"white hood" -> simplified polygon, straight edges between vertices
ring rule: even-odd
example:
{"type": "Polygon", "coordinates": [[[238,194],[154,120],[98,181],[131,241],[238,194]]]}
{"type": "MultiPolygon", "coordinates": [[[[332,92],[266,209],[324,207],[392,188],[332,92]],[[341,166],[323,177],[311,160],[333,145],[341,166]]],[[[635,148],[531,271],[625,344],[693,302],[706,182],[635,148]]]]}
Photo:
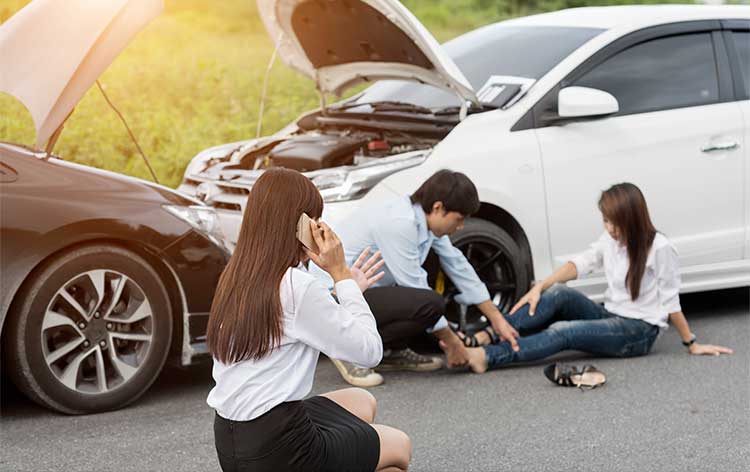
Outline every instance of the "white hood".
{"type": "Polygon", "coordinates": [[[31,113],[37,132],[36,146],[40,148],[63,122],[85,93],[138,31],[162,11],[162,0],[34,0],[0,26],[0,91],[5,92],[20,100],[31,113]]]}
{"type": "Polygon", "coordinates": [[[463,99],[478,103],[471,85],[457,66],[443,51],[435,39],[407,8],[395,0],[257,0],[260,15],[284,63],[314,79],[320,92],[339,95],[346,89],[359,83],[384,79],[412,80],[451,90],[463,99]]]}

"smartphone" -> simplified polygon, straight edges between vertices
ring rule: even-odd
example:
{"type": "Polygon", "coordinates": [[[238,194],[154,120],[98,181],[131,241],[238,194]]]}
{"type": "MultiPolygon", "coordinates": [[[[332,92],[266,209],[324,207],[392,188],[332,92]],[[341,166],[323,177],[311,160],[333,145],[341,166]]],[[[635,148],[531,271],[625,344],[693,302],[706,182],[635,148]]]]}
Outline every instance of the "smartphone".
{"type": "Polygon", "coordinates": [[[305,212],[300,217],[297,224],[297,230],[296,235],[299,241],[306,247],[313,252],[317,254],[319,253],[319,249],[313,237],[310,222],[313,221],[305,212]]]}

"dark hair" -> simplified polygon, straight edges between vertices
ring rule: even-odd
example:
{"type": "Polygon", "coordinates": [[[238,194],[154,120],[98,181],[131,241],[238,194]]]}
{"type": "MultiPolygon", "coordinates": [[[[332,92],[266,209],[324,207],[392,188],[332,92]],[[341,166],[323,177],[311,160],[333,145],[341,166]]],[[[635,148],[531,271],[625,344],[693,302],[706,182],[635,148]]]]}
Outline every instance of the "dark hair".
{"type": "Polygon", "coordinates": [[[629,259],[629,267],[626,277],[626,284],[634,301],[639,297],[642,278],[644,273],[648,255],[657,231],[652,223],[644,196],[638,187],[631,183],[619,183],[602,192],[598,205],[601,212],[615,227],[619,236],[626,245],[629,259]]]}
{"type": "Polygon", "coordinates": [[[226,364],[252,359],[261,359],[280,343],[283,333],[282,310],[280,296],[280,285],[286,270],[299,264],[303,255],[302,246],[296,237],[297,222],[303,212],[314,219],[321,217],[323,206],[323,200],[318,190],[310,180],[296,171],[278,168],[266,171],[254,184],[249,194],[237,243],[235,250],[220,278],[211,308],[207,329],[207,346],[213,357],[226,364]]]}
{"type": "Polygon", "coordinates": [[[412,203],[419,203],[426,214],[431,212],[435,202],[440,201],[447,212],[454,211],[466,216],[474,215],[481,208],[477,190],[474,184],[465,174],[448,170],[440,170],[427,179],[410,197],[412,203]]]}

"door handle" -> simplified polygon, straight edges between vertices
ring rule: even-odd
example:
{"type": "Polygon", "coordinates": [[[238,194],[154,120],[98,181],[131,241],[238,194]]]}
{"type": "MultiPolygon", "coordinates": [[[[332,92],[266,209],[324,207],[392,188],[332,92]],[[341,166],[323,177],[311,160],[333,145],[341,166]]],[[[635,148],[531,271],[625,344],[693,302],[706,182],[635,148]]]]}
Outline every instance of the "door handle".
{"type": "Polygon", "coordinates": [[[701,148],[701,152],[707,153],[719,151],[727,151],[737,149],[740,145],[736,142],[726,142],[728,143],[723,143],[712,145],[705,146],[701,148]]]}

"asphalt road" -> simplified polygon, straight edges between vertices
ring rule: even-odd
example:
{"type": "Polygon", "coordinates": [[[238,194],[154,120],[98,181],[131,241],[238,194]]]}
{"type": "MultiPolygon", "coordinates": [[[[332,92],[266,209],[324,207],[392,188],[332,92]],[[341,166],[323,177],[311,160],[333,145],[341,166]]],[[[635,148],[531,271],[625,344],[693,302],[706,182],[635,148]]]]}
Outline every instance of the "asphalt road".
{"type": "MultiPolygon", "coordinates": [[[[378,422],[404,429],[415,443],[411,471],[639,471],[745,471],[750,469],[750,293],[744,289],[683,296],[683,307],[700,341],[725,344],[735,349],[734,356],[716,358],[688,356],[673,329],[660,338],[650,356],[632,359],[589,359],[609,376],[605,387],[587,392],[554,386],[543,377],[541,364],[520,366],[478,375],[448,371],[429,374],[389,373],[385,384],[372,390],[379,402],[378,422]]],[[[0,435],[0,471],[219,471],[213,444],[212,413],[204,400],[212,385],[209,364],[186,369],[168,368],[149,392],[134,405],[121,411],[81,417],[67,417],[48,412],[22,397],[7,381],[2,387],[0,435]]],[[[317,370],[315,393],[346,387],[331,364],[323,357],[317,370]]],[[[567,353],[560,357],[575,362],[584,360],[582,353],[567,353]]]]}

